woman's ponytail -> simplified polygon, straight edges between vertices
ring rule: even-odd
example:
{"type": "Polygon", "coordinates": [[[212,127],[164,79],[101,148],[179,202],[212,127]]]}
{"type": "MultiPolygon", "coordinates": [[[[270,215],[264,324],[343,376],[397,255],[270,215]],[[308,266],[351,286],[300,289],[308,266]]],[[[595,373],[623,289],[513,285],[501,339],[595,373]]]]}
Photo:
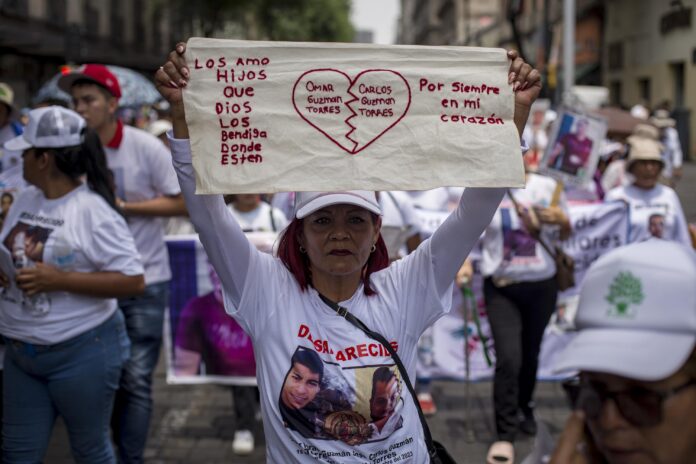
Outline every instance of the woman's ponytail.
{"type": "Polygon", "coordinates": [[[95,131],[87,130],[84,135],[84,139],[81,146],[85,172],[88,186],[94,191],[105,199],[106,202],[116,211],[120,214],[123,214],[116,204],[115,185],[112,173],[108,168],[105,154],[100,140],[95,131]]]}
{"type": "Polygon", "coordinates": [[[108,168],[104,151],[100,140],[96,132],[86,129],[83,134],[83,143],[79,146],[54,149],[56,167],[70,178],[77,179],[84,174],[89,188],[104,198],[107,203],[122,216],[122,211],[116,206],[115,186],[111,172],[108,168]]]}

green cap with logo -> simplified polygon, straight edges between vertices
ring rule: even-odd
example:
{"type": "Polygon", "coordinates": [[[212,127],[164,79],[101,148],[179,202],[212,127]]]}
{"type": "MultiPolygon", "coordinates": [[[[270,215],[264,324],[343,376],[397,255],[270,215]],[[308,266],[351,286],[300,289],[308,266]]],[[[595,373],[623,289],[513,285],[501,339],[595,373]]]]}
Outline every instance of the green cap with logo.
{"type": "Polygon", "coordinates": [[[654,381],[669,377],[681,368],[696,346],[696,255],[693,250],[677,243],[658,239],[650,240],[619,248],[598,259],[587,272],[582,284],[575,324],[579,333],[561,354],[556,365],[556,372],[585,371],[607,373],[644,381],[654,381]]]}

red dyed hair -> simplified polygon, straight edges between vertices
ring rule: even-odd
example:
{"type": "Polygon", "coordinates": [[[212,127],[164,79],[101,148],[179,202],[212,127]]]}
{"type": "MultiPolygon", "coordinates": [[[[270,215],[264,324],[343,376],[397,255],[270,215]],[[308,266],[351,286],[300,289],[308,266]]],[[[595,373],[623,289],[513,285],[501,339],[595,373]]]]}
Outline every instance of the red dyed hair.
{"type": "MultiPolygon", "coordinates": [[[[278,256],[295,278],[303,291],[307,289],[311,283],[310,263],[307,254],[300,252],[300,247],[299,236],[302,230],[303,220],[295,218],[287,227],[281,238],[278,249],[278,256]]],[[[386,268],[389,264],[388,252],[380,232],[377,239],[375,251],[371,253],[363,269],[362,281],[364,286],[364,292],[368,297],[377,293],[370,287],[370,277],[372,273],[386,268]]],[[[371,214],[374,222],[378,221],[380,217],[375,214],[371,214]]]]}

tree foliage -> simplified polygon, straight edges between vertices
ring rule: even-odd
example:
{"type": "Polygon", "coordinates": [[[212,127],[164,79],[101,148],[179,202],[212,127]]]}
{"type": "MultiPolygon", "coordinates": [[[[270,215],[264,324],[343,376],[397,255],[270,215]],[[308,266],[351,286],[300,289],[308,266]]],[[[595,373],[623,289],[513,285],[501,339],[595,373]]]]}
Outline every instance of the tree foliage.
{"type": "Polygon", "coordinates": [[[189,0],[176,0],[169,4],[177,11],[178,15],[199,25],[191,29],[197,29],[206,37],[221,37],[231,30],[235,31],[235,37],[256,40],[321,41],[352,41],[354,32],[349,18],[350,8],[350,0],[197,0],[193,3],[189,0]]]}

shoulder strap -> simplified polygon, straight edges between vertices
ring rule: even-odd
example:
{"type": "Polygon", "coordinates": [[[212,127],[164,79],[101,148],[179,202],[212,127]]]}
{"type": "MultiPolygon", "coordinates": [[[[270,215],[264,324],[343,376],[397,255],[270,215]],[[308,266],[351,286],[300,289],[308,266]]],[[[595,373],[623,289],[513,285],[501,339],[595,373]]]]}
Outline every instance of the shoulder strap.
{"type": "Polygon", "coordinates": [[[424,433],[427,448],[432,462],[438,462],[437,454],[430,431],[417,398],[415,391],[410,381],[408,374],[399,357],[389,342],[380,334],[369,329],[365,324],[346,309],[319,293],[320,297],[325,304],[337,312],[337,314],[365,333],[369,337],[379,342],[390,354],[398,368],[402,378],[410,393],[415,404],[424,433]]]}
{"type": "Polygon", "coordinates": [[[269,204],[270,208],[269,209],[270,213],[270,217],[271,227],[273,232],[277,232],[277,227],[275,221],[274,214],[274,210],[273,206],[269,204]]]}

